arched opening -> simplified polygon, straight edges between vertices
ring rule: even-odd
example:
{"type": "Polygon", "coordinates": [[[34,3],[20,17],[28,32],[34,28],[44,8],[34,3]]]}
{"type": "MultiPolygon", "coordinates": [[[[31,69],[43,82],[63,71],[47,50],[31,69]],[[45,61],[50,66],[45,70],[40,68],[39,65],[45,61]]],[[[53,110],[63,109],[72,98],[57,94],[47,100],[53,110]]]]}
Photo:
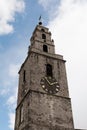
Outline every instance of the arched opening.
{"type": "Polygon", "coordinates": [[[43,29],[40,30],[43,32],[45,32],[45,30],[43,29]]]}
{"type": "Polygon", "coordinates": [[[48,48],[47,45],[43,45],[43,50],[44,52],[48,52],[48,48]]]}
{"type": "Polygon", "coordinates": [[[44,34],[42,34],[42,39],[45,39],[46,41],[46,35],[44,34]]]}
{"type": "Polygon", "coordinates": [[[48,64],[46,66],[46,75],[52,77],[53,76],[52,71],[52,65],[48,64]]]}

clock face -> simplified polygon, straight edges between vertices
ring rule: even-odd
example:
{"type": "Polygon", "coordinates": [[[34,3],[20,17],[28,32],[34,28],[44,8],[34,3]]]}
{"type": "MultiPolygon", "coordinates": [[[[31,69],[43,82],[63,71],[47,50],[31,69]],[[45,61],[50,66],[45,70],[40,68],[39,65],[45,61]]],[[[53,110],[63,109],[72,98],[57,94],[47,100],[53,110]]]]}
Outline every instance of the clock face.
{"type": "Polygon", "coordinates": [[[40,83],[42,87],[46,92],[50,94],[54,94],[58,92],[59,91],[59,87],[58,83],[55,78],[49,77],[44,77],[42,78],[40,83]]]}

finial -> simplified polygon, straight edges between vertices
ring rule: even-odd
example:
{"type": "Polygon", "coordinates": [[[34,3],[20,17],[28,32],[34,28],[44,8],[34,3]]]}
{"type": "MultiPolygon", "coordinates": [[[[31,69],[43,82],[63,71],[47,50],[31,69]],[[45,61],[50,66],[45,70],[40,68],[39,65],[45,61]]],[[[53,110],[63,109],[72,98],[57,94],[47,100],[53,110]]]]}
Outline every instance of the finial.
{"type": "Polygon", "coordinates": [[[42,25],[42,18],[40,14],[39,21],[39,25],[42,25]]]}

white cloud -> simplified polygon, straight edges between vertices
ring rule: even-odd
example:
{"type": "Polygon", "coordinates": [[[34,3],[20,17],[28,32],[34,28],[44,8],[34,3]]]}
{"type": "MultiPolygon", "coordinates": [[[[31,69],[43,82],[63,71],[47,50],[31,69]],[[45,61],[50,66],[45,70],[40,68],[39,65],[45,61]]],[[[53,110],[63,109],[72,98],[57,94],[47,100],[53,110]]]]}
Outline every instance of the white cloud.
{"type": "Polygon", "coordinates": [[[15,13],[18,13],[16,12],[20,13],[24,10],[25,4],[24,5],[24,0],[9,0],[9,2],[6,0],[0,0],[0,35],[7,34],[13,32],[13,30],[14,30],[12,25],[11,22],[13,22],[15,19],[15,13]]]}
{"type": "Polygon", "coordinates": [[[13,91],[8,99],[6,104],[7,104],[9,110],[8,114],[9,118],[9,128],[13,130],[14,130],[15,116],[15,111],[14,111],[16,107],[17,97],[17,87],[13,88],[13,91]],[[12,93],[13,93],[13,94],[12,95],[12,93]]]}
{"type": "Polygon", "coordinates": [[[3,65],[3,67],[7,69],[5,70],[4,68],[5,72],[3,74],[1,81],[2,81],[1,86],[2,86],[0,91],[0,95],[3,96],[5,96],[10,93],[12,94],[14,90],[15,92],[16,90],[15,94],[16,92],[17,94],[16,88],[18,88],[13,86],[17,86],[17,83],[18,73],[20,65],[18,64],[14,64],[10,63],[9,67],[6,68],[6,66],[4,67],[3,65]],[[6,75],[8,76],[5,76],[6,75]],[[4,77],[6,78],[3,78],[4,77]],[[4,80],[3,81],[3,79],[4,79],[4,80]],[[13,84],[13,85],[12,86],[12,84],[13,84]],[[14,89],[11,89],[12,88],[14,89]]]}
{"type": "Polygon", "coordinates": [[[47,11],[51,17],[51,18],[56,16],[56,10],[58,6],[58,5],[60,2],[60,0],[38,0],[39,4],[41,4],[46,11],[47,9],[47,11]],[[55,11],[55,12],[54,13],[54,11],[55,11]]]}
{"type": "Polygon", "coordinates": [[[9,116],[9,128],[13,130],[14,130],[14,125],[15,117],[15,113],[10,113],[9,116]]]}
{"type": "Polygon", "coordinates": [[[7,101],[7,104],[9,108],[9,110],[15,109],[16,105],[16,98],[17,98],[15,93],[12,97],[11,95],[7,101]]]}
{"type": "Polygon", "coordinates": [[[39,4],[40,4],[45,8],[43,9],[47,9],[47,8],[49,5],[50,4],[54,3],[55,0],[54,1],[52,0],[47,0],[49,1],[45,0],[39,0],[39,4]]]}
{"type": "Polygon", "coordinates": [[[4,88],[0,91],[0,95],[3,96],[9,93],[9,88],[4,88]]]}
{"type": "Polygon", "coordinates": [[[9,76],[13,77],[17,77],[18,76],[18,72],[20,65],[16,64],[15,66],[15,64],[11,64],[9,67],[9,76]]]}
{"type": "MultiPolygon", "coordinates": [[[[86,124],[87,118],[87,104],[85,101],[87,94],[86,95],[87,89],[86,85],[87,83],[86,79],[87,75],[87,57],[86,59],[87,51],[87,13],[86,15],[87,9],[87,0],[61,0],[59,7],[57,7],[56,14],[57,14],[55,18],[56,19],[51,20],[48,26],[52,32],[53,38],[55,42],[56,49],[56,53],[61,54],[63,54],[65,58],[67,61],[67,68],[69,85],[70,93],[72,100],[73,106],[73,110],[75,123],[75,127],[78,128],[82,128],[87,129],[87,122],[86,124]]],[[[53,13],[55,13],[54,11],[53,13]]]]}

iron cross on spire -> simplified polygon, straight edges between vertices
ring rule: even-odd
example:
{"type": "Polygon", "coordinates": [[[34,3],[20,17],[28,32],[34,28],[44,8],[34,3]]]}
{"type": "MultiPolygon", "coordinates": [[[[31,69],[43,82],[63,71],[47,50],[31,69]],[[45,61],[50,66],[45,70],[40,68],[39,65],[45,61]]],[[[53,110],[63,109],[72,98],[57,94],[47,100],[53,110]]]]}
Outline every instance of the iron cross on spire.
{"type": "Polygon", "coordinates": [[[40,14],[39,21],[39,25],[42,25],[42,16],[40,14]]]}

